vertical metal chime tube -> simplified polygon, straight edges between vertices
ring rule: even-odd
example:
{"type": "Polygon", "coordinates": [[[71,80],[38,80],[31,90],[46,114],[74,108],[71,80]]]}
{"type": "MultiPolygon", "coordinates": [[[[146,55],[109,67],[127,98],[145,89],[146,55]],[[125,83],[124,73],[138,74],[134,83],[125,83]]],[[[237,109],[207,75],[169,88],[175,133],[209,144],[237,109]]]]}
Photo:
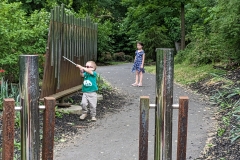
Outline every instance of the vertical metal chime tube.
{"type": "Polygon", "coordinates": [[[148,160],[148,139],[149,121],[149,96],[141,96],[140,99],[140,117],[139,134],[139,160],[148,160]]]}
{"type": "Polygon", "coordinates": [[[157,105],[155,115],[156,113],[155,126],[155,160],[171,160],[172,158],[172,118],[173,110],[172,112],[173,94],[173,68],[174,70],[173,63],[173,51],[175,50],[168,48],[159,48],[157,50],[156,83],[156,103],[157,105]]]}
{"type": "Polygon", "coordinates": [[[165,152],[164,150],[165,156],[164,160],[172,160],[172,120],[173,110],[172,106],[173,102],[173,78],[174,66],[173,53],[174,49],[161,49],[163,53],[164,51],[165,53],[166,60],[165,63],[165,84],[166,88],[165,93],[165,99],[166,101],[164,106],[165,108],[165,131],[164,135],[165,143],[165,152]]]}
{"type": "Polygon", "coordinates": [[[161,114],[162,111],[163,113],[161,106],[161,100],[162,102],[161,96],[162,88],[163,70],[163,53],[162,55],[159,51],[159,49],[157,49],[156,60],[156,88],[156,103],[157,105],[155,109],[155,138],[154,155],[154,160],[162,160],[162,134],[163,118],[161,114]]]}
{"type": "Polygon", "coordinates": [[[94,43],[95,49],[95,54],[94,52],[95,56],[95,60],[97,60],[97,45],[98,33],[97,35],[98,31],[98,26],[96,22],[95,25],[95,45],[94,43]]]}
{"type": "Polygon", "coordinates": [[[85,65],[87,58],[86,52],[87,54],[86,49],[86,17],[83,21],[83,48],[84,62],[85,65]]]}
{"type": "Polygon", "coordinates": [[[54,41],[54,31],[55,33],[54,28],[55,24],[54,17],[54,11],[52,8],[51,13],[51,19],[50,19],[52,23],[49,24],[51,24],[50,27],[50,39],[51,37],[50,44],[51,48],[50,52],[51,56],[51,66],[55,65],[54,64],[54,44],[55,46],[54,41]]]}
{"type": "Polygon", "coordinates": [[[38,61],[38,56],[34,55],[21,55],[20,58],[20,80],[19,78],[20,85],[21,107],[22,105],[21,116],[21,159],[24,160],[39,160],[40,158],[40,148],[39,141],[40,143],[39,132],[39,109],[38,105],[39,91],[39,84],[38,61]]]}

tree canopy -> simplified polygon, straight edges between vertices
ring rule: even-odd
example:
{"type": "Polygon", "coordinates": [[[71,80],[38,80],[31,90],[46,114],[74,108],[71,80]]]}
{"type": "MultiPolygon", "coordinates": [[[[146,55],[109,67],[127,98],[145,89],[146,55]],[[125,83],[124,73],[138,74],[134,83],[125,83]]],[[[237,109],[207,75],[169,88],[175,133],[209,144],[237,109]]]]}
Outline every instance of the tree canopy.
{"type": "Polygon", "coordinates": [[[16,75],[17,55],[24,53],[29,53],[43,55],[45,51],[48,29],[50,12],[51,8],[57,5],[65,4],[66,11],[79,17],[84,17],[88,14],[98,25],[98,53],[100,58],[106,53],[114,54],[112,53],[122,52],[133,57],[137,41],[141,41],[145,44],[144,49],[148,60],[155,60],[155,48],[175,48],[175,42],[186,42],[186,49],[181,51],[176,54],[176,62],[188,61],[191,64],[199,65],[203,64],[220,62],[225,63],[239,63],[240,57],[240,22],[240,3],[236,0],[227,1],[221,0],[150,0],[100,0],[75,0],[4,0],[0,2],[0,53],[0,68],[6,69],[12,79],[16,75]]]}

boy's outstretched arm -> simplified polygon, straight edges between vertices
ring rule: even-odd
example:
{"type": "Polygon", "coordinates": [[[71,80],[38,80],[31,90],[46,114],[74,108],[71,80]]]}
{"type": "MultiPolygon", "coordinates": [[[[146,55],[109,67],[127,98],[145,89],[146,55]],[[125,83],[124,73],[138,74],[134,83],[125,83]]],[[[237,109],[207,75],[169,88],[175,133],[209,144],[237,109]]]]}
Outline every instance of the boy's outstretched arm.
{"type": "Polygon", "coordinates": [[[80,65],[76,65],[76,67],[80,68],[80,70],[82,70],[88,73],[93,75],[93,70],[89,68],[86,68],[80,65]]]}
{"type": "Polygon", "coordinates": [[[81,77],[84,77],[84,72],[81,68],[80,70],[80,73],[81,77]]]}

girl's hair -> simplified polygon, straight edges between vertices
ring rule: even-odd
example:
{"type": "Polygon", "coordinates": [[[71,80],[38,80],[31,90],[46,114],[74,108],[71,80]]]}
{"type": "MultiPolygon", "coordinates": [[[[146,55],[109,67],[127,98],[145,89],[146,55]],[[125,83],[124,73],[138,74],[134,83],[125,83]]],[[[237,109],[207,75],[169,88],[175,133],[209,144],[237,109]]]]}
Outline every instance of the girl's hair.
{"type": "Polygon", "coordinates": [[[142,42],[138,41],[137,44],[139,44],[143,47],[144,46],[142,42]]]}

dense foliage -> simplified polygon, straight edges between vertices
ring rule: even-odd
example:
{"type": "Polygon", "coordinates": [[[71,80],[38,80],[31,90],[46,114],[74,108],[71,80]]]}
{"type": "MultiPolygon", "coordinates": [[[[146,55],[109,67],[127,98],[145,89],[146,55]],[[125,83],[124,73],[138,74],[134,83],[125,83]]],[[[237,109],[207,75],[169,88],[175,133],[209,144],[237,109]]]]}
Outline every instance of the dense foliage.
{"type": "Polygon", "coordinates": [[[186,18],[188,22],[188,29],[190,30],[187,36],[189,43],[185,51],[178,54],[176,59],[178,63],[179,62],[186,60],[190,63],[197,64],[197,65],[202,64],[220,62],[230,64],[234,64],[239,63],[240,59],[240,36],[239,38],[240,30],[240,4],[238,0],[225,1],[223,0],[197,0],[198,3],[190,4],[186,6],[187,10],[186,14],[186,18]]]}
{"type": "Polygon", "coordinates": [[[38,10],[34,11],[30,16],[26,16],[26,12],[21,8],[21,3],[13,3],[9,4],[5,2],[0,2],[0,47],[0,69],[4,69],[6,73],[5,74],[6,78],[10,81],[15,81],[18,76],[18,56],[21,54],[38,54],[43,55],[45,51],[48,29],[49,17],[49,13],[43,9],[38,11],[38,10]]]}
{"type": "Polygon", "coordinates": [[[53,6],[65,4],[66,11],[79,17],[84,17],[88,14],[98,25],[98,56],[100,61],[106,55],[114,57],[114,53],[124,53],[134,58],[134,51],[136,47],[136,41],[143,41],[147,59],[155,60],[155,48],[174,47],[175,42],[180,42],[185,36],[186,49],[178,53],[176,57],[176,62],[186,61],[192,64],[200,65],[202,64],[219,62],[232,64],[239,63],[240,57],[240,40],[239,36],[240,32],[240,3],[236,0],[227,1],[221,0],[161,0],[144,1],[142,0],[80,0],[82,1],[64,0],[3,0],[0,4],[0,68],[5,70],[4,74],[9,81],[16,81],[18,76],[18,55],[23,54],[35,54],[44,55],[46,45],[49,21],[50,11],[53,6]],[[182,19],[184,15],[185,19],[182,19]]]}

